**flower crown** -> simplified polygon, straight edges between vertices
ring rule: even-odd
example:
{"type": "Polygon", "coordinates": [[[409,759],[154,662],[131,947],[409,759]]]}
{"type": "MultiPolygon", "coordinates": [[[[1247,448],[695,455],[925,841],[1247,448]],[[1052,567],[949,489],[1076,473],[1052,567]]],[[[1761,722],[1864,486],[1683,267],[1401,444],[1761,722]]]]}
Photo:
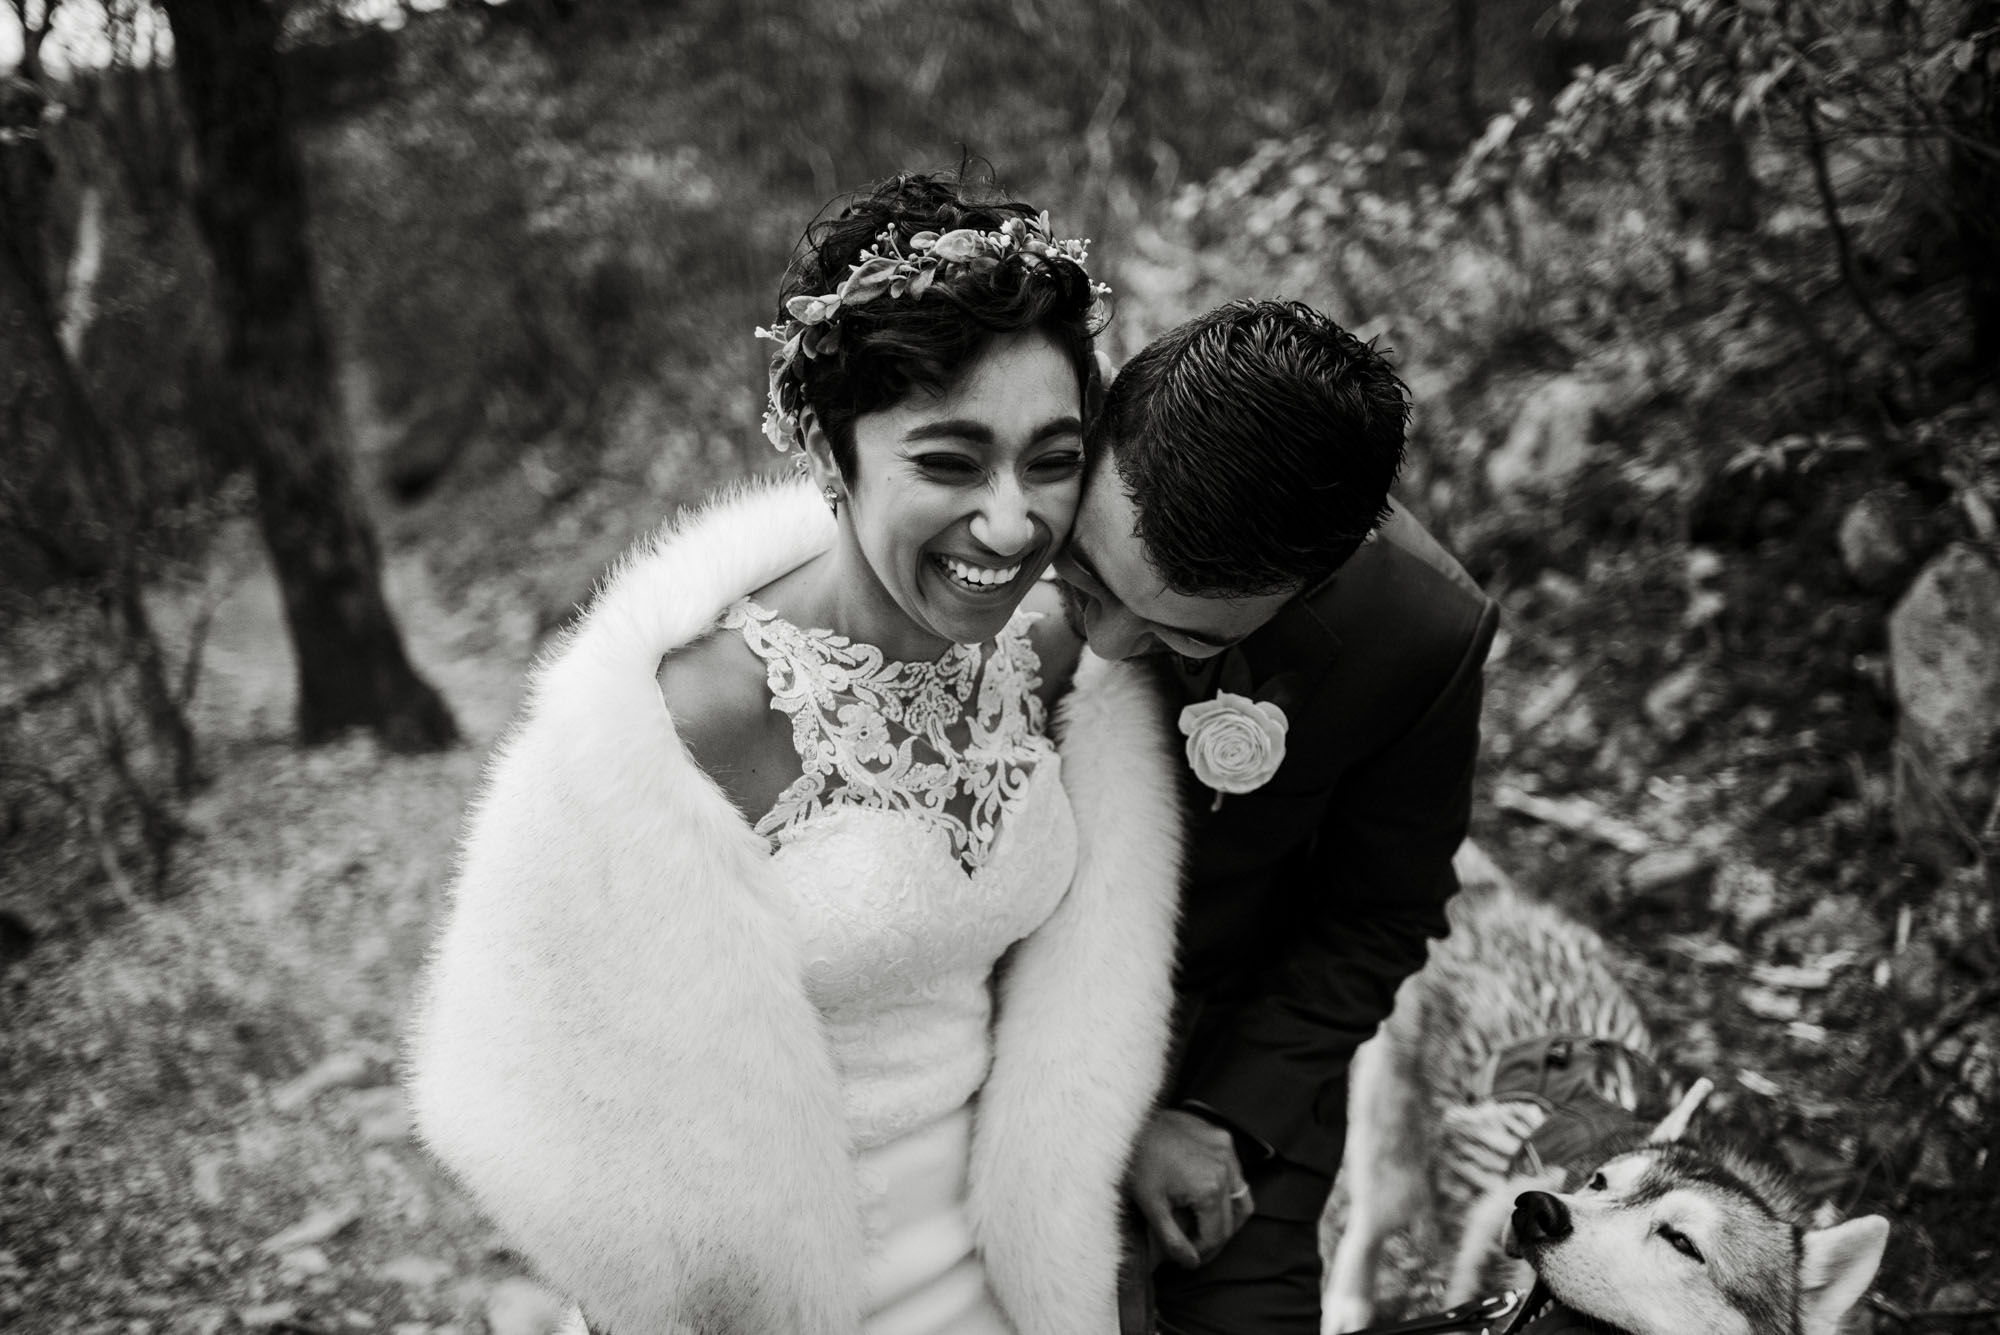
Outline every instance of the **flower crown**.
{"type": "MultiPolygon", "coordinates": [[[[945,232],[923,231],[910,238],[906,255],[893,226],[878,234],[874,247],[864,249],[834,293],[818,296],[795,295],[786,302],[787,320],[775,327],[757,327],[754,335],[780,345],[769,366],[769,404],[763,422],[764,434],[780,452],[789,450],[798,437],[803,396],[793,369],[800,357],[811,358],[834,351],[840,343],[839,313],[881,298],[921,298],[935,282],[957,271],[984,273],[1013,258],[1030,272],[1060,260],[1086,272],[1089,240],[1054,240],[1046,211],[1035,218],[1012,218],[996,230],[957,229],[945,232]]],[[[1089,285],[1094,300],[1110,293],[1109,285],[1092,281],[1089,285]]]]}

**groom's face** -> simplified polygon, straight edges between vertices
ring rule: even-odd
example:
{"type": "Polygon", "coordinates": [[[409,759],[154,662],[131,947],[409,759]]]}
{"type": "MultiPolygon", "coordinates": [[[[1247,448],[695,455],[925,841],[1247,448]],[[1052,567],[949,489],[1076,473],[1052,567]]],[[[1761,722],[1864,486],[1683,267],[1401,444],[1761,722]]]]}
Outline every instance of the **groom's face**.
{"type": "Polygon", "coordinates": [[[1206,658],[1221,653],[1265,624],[1293,596],[1291,592],[1241,597],[1186,595],[1169,588],[1154,568],[1136,532],[1137,512],[1133,498],[1113,464],[1101,457],[1087,482],[1069,542],[1056,559],[1055,570],[1062,583],[1065,607],[1072,628],[1087,639],[1093,651],[1104,658],[1119,659],[1169,652],[1192,658],[1206,658]]]}

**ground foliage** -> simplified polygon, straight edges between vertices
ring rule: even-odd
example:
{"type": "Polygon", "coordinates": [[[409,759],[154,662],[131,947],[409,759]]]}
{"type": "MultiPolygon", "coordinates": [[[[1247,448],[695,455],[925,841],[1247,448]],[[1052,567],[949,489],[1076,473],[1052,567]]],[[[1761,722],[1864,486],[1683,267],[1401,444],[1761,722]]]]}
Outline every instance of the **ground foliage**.
{"type": "MultiPolygon", "coordinates": [[[[333,69],[304,110],[323,278],[343,353],[347,414],[390,541],[390,591],[423,672],[444,689],[473,741],[445,757],[390,757],[363,739],[297,753],[274,588],[230,492],[201,488],[162,554],[155,611],[176,663],[200,663],[189,707],[211,783],[179,814],[187,830],[157,892],[129,873],[145,850],[109,787],[91,808],[31,783],[6,787],[0,1314],[27,1330],[478,1330],[501,1280],[523,1269],[405,1139],[392,1086],[397,1037],[461,810],[534,652],[622,547],[714,483],[775,464],[756,430],[762,375],[754,340],[797,226],[839,185],[976,151],[1097,249],[1119,290],[1114,355],[1215,301],[1251,293],[1299,296],[1393,346],[1420,405],[1404,493],[1503,602],[1476,833],[1523,884],[1598,924],[1623,951],[1676,1072],[1717,1081],[1710,1121],[1778,1152],[1839,1208],[1885,1210],[1898,1225],[1869,1322],[1883,1332],[1977,1330],[1994,1322],[1999,948],[1986,869],[1922,870],[1896,848],[1888,811],[1894,710],[1882,626],[1899,584],[1863,585],[1841,567],[1834,533],[1849,503],[1877,492],[1900,497],[1912,563],[1953,538],[1991,545],[2000,489],[1999,405],[1967,385],[1964,278],[1932,243],[1955,203],[1871,132],[1819,136],[1841,207],[1828,212],[1799,108],[1876,106],[1880,89],[1923,87],[1940,108],[1993,47],[1933,5],[1885,66],[1840,64],[1819,36],[1787,48],[1782,19],[1884,24],[1868,6],[1671,5],[1651,17],[1630,60],[1600,65],[1551,103],[1488,69],[1475,81],[1497,118],[1465,144],[1412,88],[1449,22],[1443,5],[1340,24],[1306,1],[1243,6],[712,3],[440,13],[383,40],[300,6],[294,57],[333,69]],[[1525,411],[1554,383],[1592,385],[1589,455],[1559,482],[1494,480],[1525,411]],[[1700,42],[1728,9],[1763,34],[1733,63],[1700,42]],[[1714,207],[1743,167],[1758,186],[1750,224],[1714,207]]],[[[208,319],[186,276],[184,223],[143,221],[129,190],[90,373],[111,420],[169,467],[200,427],[183,382],[133,350],[167,345],[199,373],[208,319]]],[[[49,665],[90,661],[89,608],[43,579],[8,620],[8,682],[59,684],[49,665]]],[[[9,752],[76,786],[96,782],[101,724],[67,691],[8,714],[9,752]]]]}

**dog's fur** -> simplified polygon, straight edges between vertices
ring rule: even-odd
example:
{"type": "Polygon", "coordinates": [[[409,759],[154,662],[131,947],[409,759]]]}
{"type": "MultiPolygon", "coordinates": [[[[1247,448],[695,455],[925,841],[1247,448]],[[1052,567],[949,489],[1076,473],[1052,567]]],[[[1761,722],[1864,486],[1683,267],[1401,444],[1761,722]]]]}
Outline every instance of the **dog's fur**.
{"type": "Polygon", "coordinates": [[[1873,1215],[1822,1228],[1810,1227],[1808,1208],[1788,1179],[1756,1161],[1730,1152],[1680,1143],[1650,1144],[1611,1159],[1571,1194],[1524,1192],[1513,1213],[1513,1236],[1538,1280],[1525,1320],[1510,1328],[1520,1332],[1575,1328],[1562,1310],[1634,1335],[1832,1335],[1876,1274],[1889,1231],[1885,1220],[1873,1215]]]}
{"type": "MultiPolygon", "coordinates": [[[[1427,966],[1406,982],[1382,1031],[1357,1053],[1351,1069],[1348,1137],[1341,1175],[1347,1201],[1345,1221],[1328,1269],[1321,1328],[1328,1334],[1365,1329],[1375,1315],[1375,1281],[1388,1237],[1409,1226],[1435,1220],[1439,1255],[1451,1256],[1440,1307],[1528,1285],[1532,1277],[1525,1262],[1502,1253],[1522,1193],[1556,1194],[1584,1183],[1603,1151],[1580,1163],[1543,1163],[1533,1172],[1517,1171],[1516,1154],[1549,1114],[1535,1102],[1492,1097],[1482,1082],[1500,1052],[1547,1033],[1581,1035],[1616,1043],[1643,1063],[1654,1049],[1639,1008],[1619,980],[1602,937],[1552,908],[1522,896],[1476,846],[1467,843],[1456,860],[1463,889],[1451,906],[1452,933],[1433,947],[1427,966]]],[[[1596,1094],[1649,1123],[1669,1110],[1648,1101],[1662,1094],[1625,1063],[1600,1071],[1596,1094]]],[[[1794,1335],[1783,1325],[1753,1324],[1739,1329],[1794,1335]]],[[[1578,1207],[1577,1219],[1600,1217],[1593,1205],[1578,1207]]],[[[1725,1330],[1696,1321],[1683,1329],[1725,1330]]],[[[1560,1248],[1538,1253],[1554,1265],[1560,1248]]]]}
{"type": "MultiPolygon", "coordinates": [[[[1374,1315],[1376,1276],[1388,1237],[1416,1223],[1463,1221],[1446,1236],[1454,1258],[1442,1295],[1447,1306],[1522,1283],[1526,1271],[1516,1263],[1510,1269],[1498,1250],[1516,1194],[1527,1189],[1561,1190],[1567,1183],[1558,1169],[1527,1178],[1509,1173],[1509,1162],[1546,1116],[1534,1103],[1486,1099],[1479,1087],[1481,1076],[1503,1048],[1542,1033],[1590,1034],[1650,1056],[1653,1046],[1639,1009],[1612,971],[1602,938],[1565,915],[1521,895],[1475,844],[1466,843],[1455,860],[1462,887],[1450,906],[1451,934],[1433,945],[1428,964],[1404,983],[1391,1016],[1355,1056],[1350,1072],[1349,1123],[1341,1176],[1347,1199],[1346,1218],[1328,1272],[1322,1323],[1327,1333],[1365,1329],[1374,1315]]],[[[1606,1096],[1633,1108],[1636,1089],[1605,1089],[1606,1096]]]]}

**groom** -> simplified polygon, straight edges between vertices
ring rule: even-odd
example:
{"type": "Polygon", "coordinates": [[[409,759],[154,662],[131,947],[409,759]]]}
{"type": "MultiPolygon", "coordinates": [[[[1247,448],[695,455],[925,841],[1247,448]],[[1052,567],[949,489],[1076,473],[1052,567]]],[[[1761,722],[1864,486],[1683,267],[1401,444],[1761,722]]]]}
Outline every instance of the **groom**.
{"type": "Polygon", "coordinates": [[[1389,1011],[1397,985],[1424,962],[1427,940],[1445,933],[1444,903],[1457,888],[1449,859],[1467,829],[1485,658],[1498,611],[1447,553],[1387,495],[1403,459],[1407,391],[1383,358],[1315,310],[1293,303],[1237,302],[1190,321],[1147,347],[1119,373],[1092,428],[1097,453],[1067,553],[1057,564],[1072,620],[1100,656],[1156,658],[1190,745],[1185,784],[1191,825],[1181,928],[1176,1064],[1134,1154],[1129,1192],[1166,1261],[1152,1276],[1160,1331],[1183,1335],[1318,1335],[1320,1272],[1316,1228],[1343,1151],[1348,1061],[1389,1011]]]}

